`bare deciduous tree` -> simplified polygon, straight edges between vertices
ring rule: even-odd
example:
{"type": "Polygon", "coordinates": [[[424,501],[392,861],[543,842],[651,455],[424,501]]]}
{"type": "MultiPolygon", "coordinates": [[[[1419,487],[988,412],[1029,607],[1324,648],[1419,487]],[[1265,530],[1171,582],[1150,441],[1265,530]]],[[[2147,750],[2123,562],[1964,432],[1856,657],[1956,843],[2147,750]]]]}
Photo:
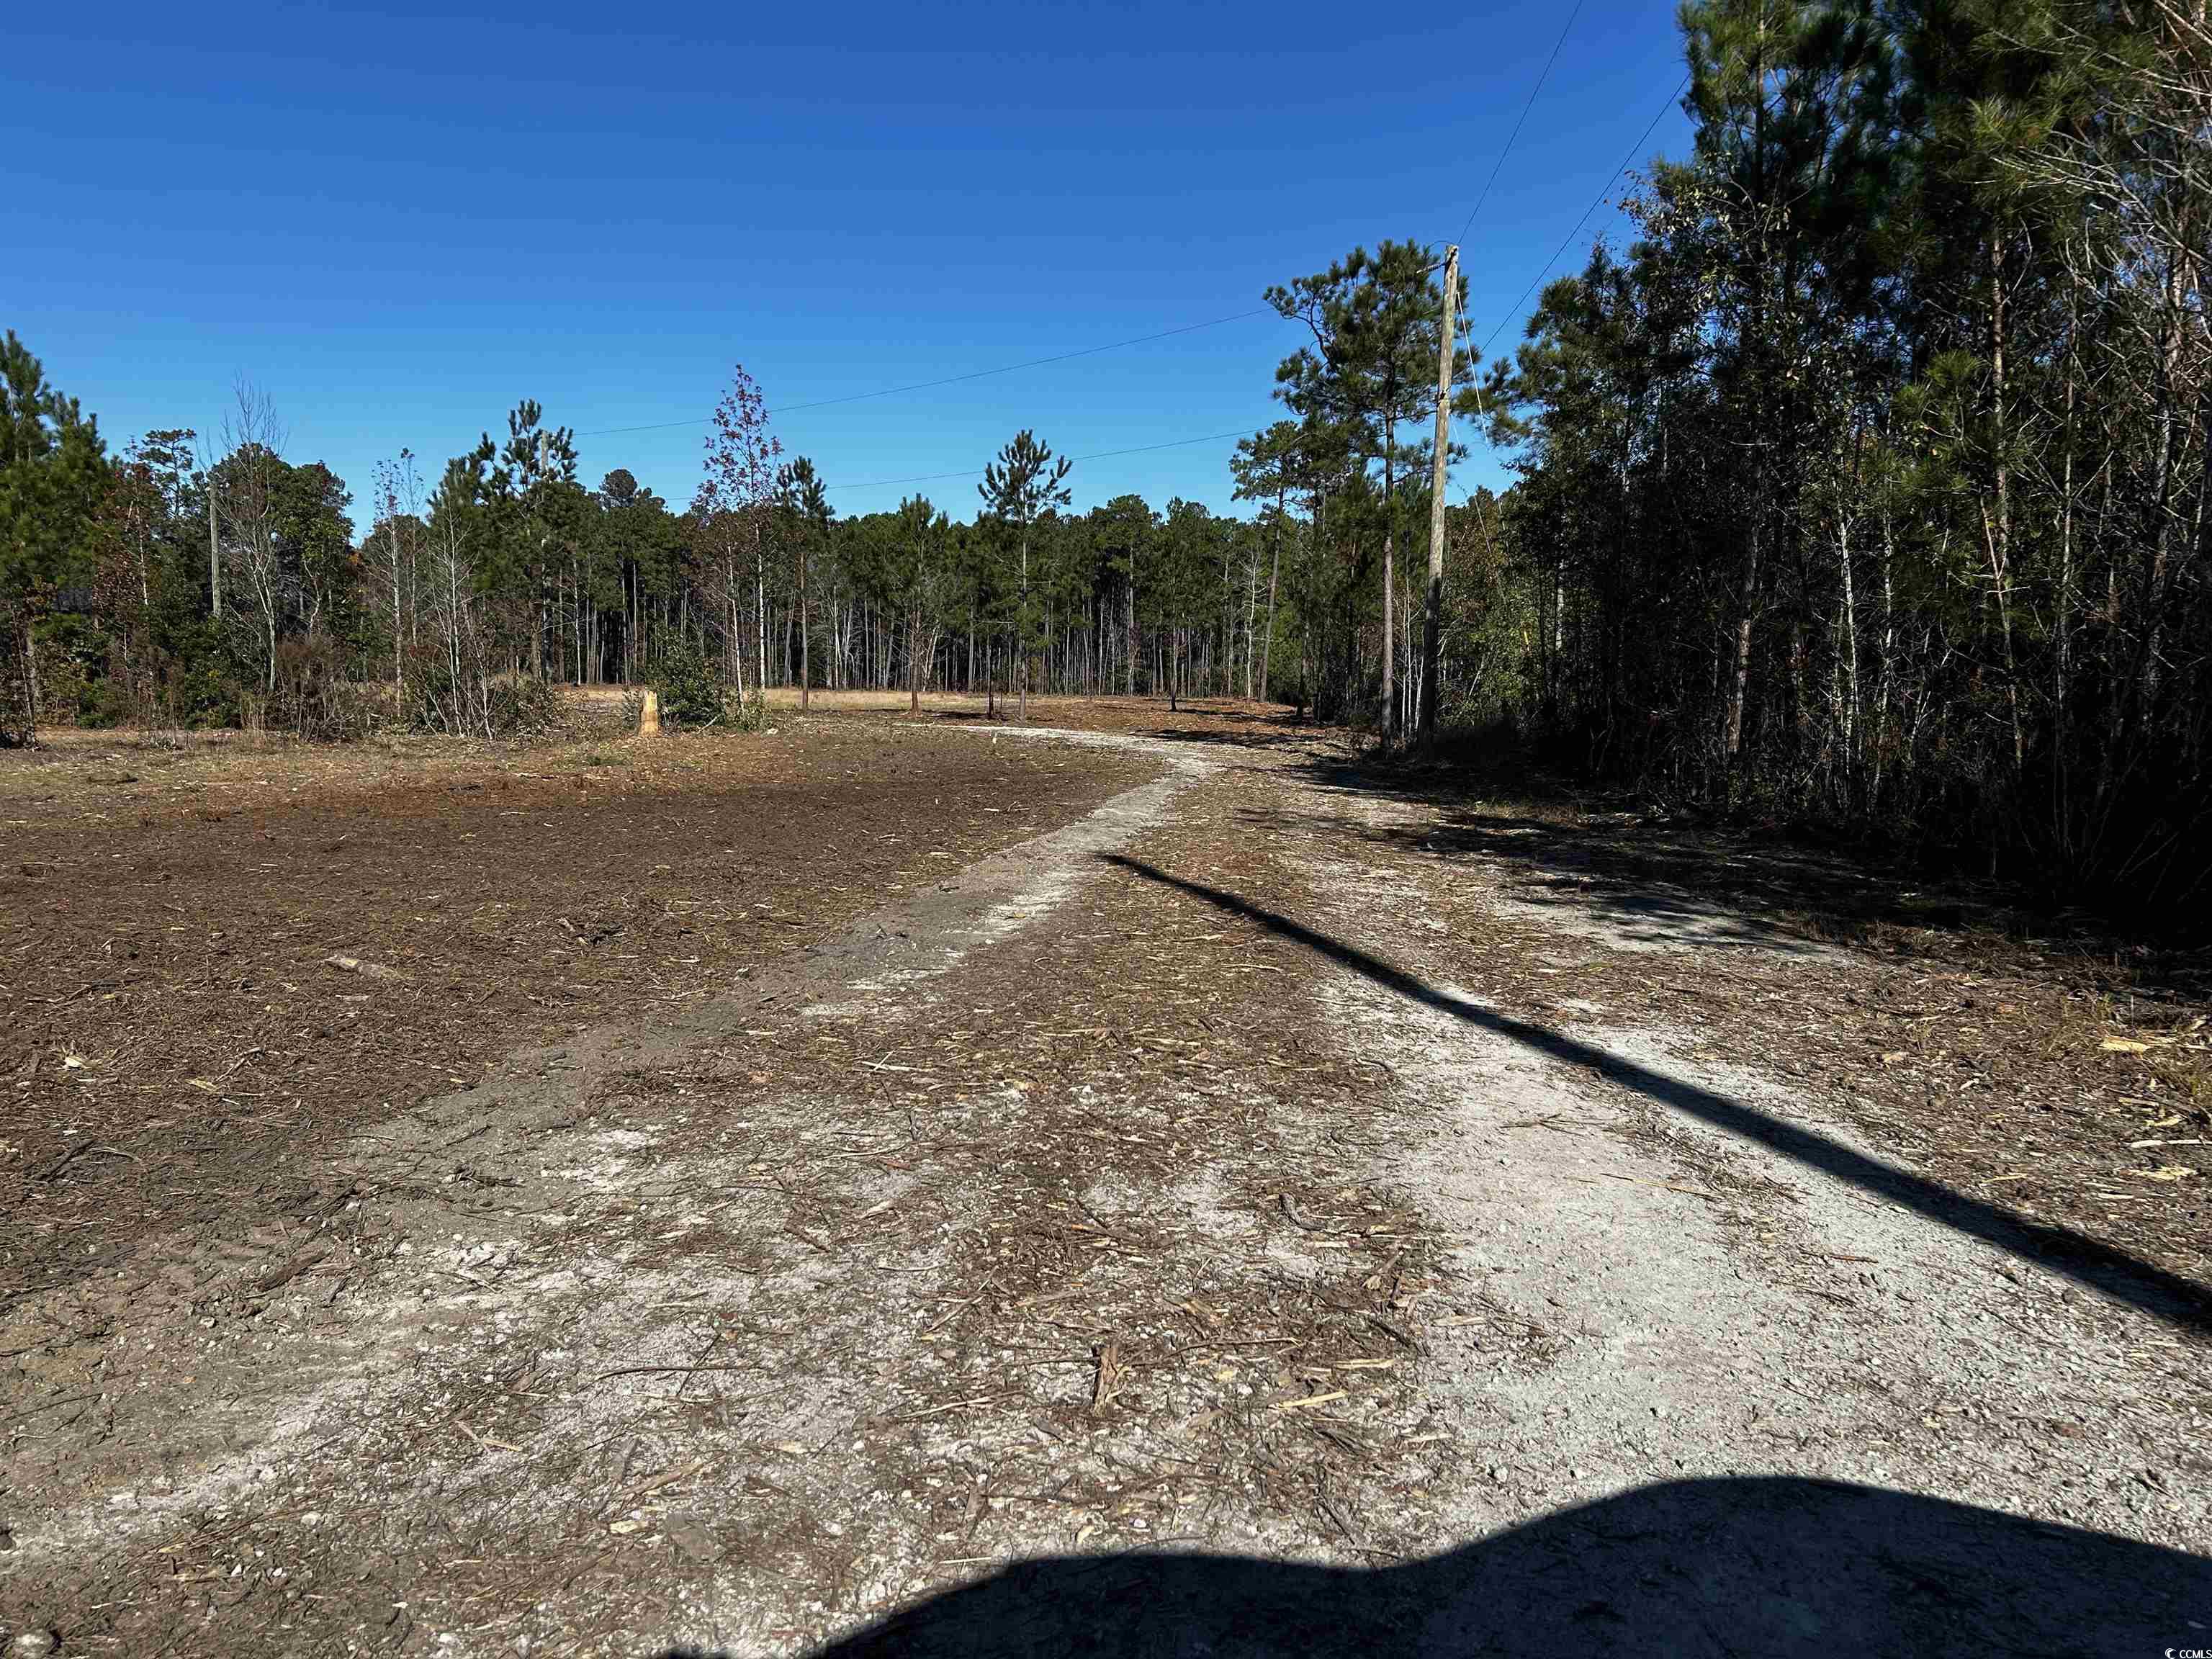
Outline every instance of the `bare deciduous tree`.
{"type": "Polygon", "coordinates": [[[275,690],[279,627],[284,610],[284,574],[277,534],[278,489],[288,434],[268,393],[241,377],[233,387],[233,407],[223,417],[217,434],[218,457],[210,468],[209,477],[222,573],[245,604],[233,609],[235,627],[261,664],[264,691],[275,690]]]}

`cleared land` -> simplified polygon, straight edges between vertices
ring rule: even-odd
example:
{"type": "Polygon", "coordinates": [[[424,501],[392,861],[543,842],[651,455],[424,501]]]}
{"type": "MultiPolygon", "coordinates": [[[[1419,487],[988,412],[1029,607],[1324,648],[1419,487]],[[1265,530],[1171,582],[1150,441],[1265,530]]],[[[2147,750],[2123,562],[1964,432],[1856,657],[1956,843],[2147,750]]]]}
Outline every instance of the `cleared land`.
{"type": "Polygon", "coordinates": [[[1917,893],[1813,854],[1547,799],[1489,799],[1373,772],[1279,709],[1106,702],[1031,705],[1065,732],[967,730],[974,708],[841,696],[769,733],[520,752],[406,744],[375,755],[70,744],[0,772],[0,1021],[7,1025],[5,1507],[0,1622],[93,1653],[872,1652],[2157,1650],[2212,1624],[2212,1530],[2204,968],[2037,940],[1960,894],[1917,893]]]}

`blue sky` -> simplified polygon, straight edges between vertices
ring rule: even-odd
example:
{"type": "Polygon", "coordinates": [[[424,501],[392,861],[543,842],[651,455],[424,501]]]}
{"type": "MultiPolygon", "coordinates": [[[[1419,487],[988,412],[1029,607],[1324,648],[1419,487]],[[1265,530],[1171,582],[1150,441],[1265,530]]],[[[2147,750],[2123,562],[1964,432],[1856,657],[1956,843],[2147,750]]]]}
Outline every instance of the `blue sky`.
{"type": "MultiPolygon", "coordinates": [[[[527,395],[580,433],[705,417],[737,362],[779,406],[806,403],[1148,335],[1255,307],[1264,288],[1386,237],[1455,237],[1569,15],[1572,0],[1522,0],[1466,9],[1205,3],[585,7],[554,3],[470,20],[414,8],[42,6],[13,18],[0,94],[0,143],[10,158],[0,313],[116,444],[152,426],[212,426],[241,374],[274,398],[295,460],[325,459],[351,483],[363,522],[374,463],[408,445],[431,473],[527,395]]],[[[927,392],[783,414],[774,425],[788,448],[816,457],[841,513],[892,507],[903,490],[866,482],[979,468],[1021,426],[1077,457],[1266,424],[1275,362],[1298,342],[1291,325],[1257,316],[1133,348],[927,392]]],[[[1588,0],[1466,246],[1477,337],[1517,317],[1514,303],[1681,80],[1672,6],[1659,0],[1588,0]]],[[[1226,441],[1081,463],[1072,477],[1079,508],[1126,490],[1230,505],[1226,441]]],[[[625,465],[680,507],[697,483],[703,425],[579,437],[584,481],[625,465]]],[[[918,487],[961,517],[974,510],[972,479],[918,487]]],[[[1669,110],[1645,149],[1682,155],[1688,127],[1669,110]]],[[[1620,222],[1607,205],[1560,263],[1572,269],[1595,232],[1620,222]]],[[[1479,445],[1464,482],[1497,476],[1479,445]]]]}

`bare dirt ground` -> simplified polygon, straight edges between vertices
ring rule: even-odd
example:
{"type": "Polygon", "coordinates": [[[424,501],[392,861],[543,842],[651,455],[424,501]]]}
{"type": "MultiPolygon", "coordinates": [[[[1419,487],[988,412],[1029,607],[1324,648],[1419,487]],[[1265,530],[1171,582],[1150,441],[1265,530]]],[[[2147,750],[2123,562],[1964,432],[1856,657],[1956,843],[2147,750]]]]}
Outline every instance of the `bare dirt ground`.
{"type": "Polygon", "coordinates": [[[1029,733],[847,697],[769,735],[533,750],[185,756],[76,743],[0,774],[0,1006],[16,1065],[0,1155],[9,1298],[0,1328],[0,1623],[27,1653],[838,1653],[2139,1652],[2212,1645],[2212,1315],[2203,963],[2100,953],[1796,849],[1362,770],[1343,744],[1258,706],[1044,702],[1029,733]]]}

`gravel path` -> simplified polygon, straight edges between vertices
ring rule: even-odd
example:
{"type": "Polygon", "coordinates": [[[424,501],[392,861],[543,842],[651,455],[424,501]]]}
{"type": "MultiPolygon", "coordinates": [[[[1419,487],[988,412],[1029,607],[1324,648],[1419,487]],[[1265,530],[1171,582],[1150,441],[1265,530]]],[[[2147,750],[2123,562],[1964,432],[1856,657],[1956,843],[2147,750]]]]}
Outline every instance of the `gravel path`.
{"type": "Polygon", "coordinates": [[[1969,1208],[1946,1207],[1722,1019],[1659,1018],[1626,987],[1693,969],[1800,996],[1811,973],[1842,994],[1869,970],[1848,945],[1803,949],[1721,913],[1613,920],[1528,905],[1500,857],[1435,851],[1436,808],[1332,786],[1321,747],[1030,732],[974,740],[1103,745],[1152,756],[1161,773],[1071,825],[958,869],[652,1031],[599,1026],[347,1140],[323,1203],[226,1317],[168,1303],[118,1320],[87,1389],[131,1387],[137,1432],[13,1428],[0,1626],[88,1653],[838,1653],[2141,1652],[2212,1646],[2204,1319],[2154,1271],[2051,1261],[1969,1208]]]}

